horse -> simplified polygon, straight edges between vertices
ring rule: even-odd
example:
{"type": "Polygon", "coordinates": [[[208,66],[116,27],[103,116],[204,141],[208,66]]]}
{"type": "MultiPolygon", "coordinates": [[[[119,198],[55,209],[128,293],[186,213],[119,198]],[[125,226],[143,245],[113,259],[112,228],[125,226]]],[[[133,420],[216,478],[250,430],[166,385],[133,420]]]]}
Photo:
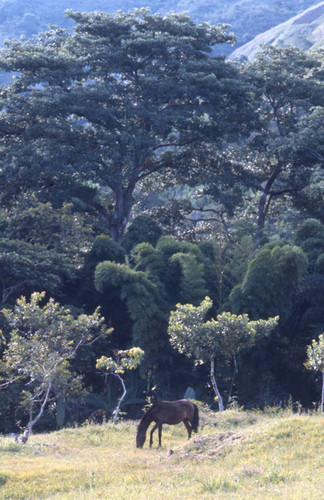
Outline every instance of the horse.
{"type": "Polygon", "coordinates": [[[162,427],[163,424],[175,425],[183,421],[188,433],[188,440],[191,436],[193,430],[196,434],[198,432],[199,420],[199,414],[197,406],[189,400],[183,399],[182,400],[172,401],[162,401],[155,404],[144,414],[138,426],[136,437],[136,444],[137,448],[142,448],[146,439],[146,432],[151,423],[156,422],[150,433],[150,447],[152,447],[153,441],[153,434],[157,428],[158,429],[159,447],[161,447],[162,427]]]}

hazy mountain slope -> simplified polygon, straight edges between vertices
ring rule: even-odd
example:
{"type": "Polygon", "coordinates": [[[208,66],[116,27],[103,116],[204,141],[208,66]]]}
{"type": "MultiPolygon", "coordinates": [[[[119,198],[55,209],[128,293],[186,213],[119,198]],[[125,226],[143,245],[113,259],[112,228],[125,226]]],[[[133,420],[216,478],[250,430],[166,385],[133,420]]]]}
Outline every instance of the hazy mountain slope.
{"type": "Polygon", "coordinates": [[[177,9],[181,8],[186,11],[188,11],[193,18],[212,23],[212,24],[223,23],[229,24],[237,39],[237,45],[241,45],[252,39],[256,34],[261,33],[270,28],[286,20],[307,8],[316,3],[316,1],[308,0],[297,1],[284,0],[240,0],[224,1],[198,0],[194,1],[186,0],[178,0],[177,4],[177,9]]]}
{"type": "Polygon", "coordinates": [[[278,45],[282,47],[286,47],[294,45],[304,50],[324,48],[324,1],[304,11],[300,14],[277,26],[257,36],[251,41],[235,50],[231,55],[231,59],[252,59],[259,50],[261,44],[270,45],[278,45]]]}
{"type": "MultiPolygon", "coordinates": [[[[207,21],[212,24],[223,23],[230,24],[237,38],[237,45],[242,45],[258,34],[286,20],[314,4],[316,0],[193,0],[99,0],[95,3],[91,0],[45,0],[41,2],[37,0],[0,0],[0,47],[5,38],[14,38],[22,35],[28,37],[45,30],[49,24],[56,24],[63,27],[70,26],[64,15],[64,9],[84,11],[90,11],[94,10],[113,13],[119,9],[127,11],[137,7],[148,6],[152,12],[158,12],[165,13],[169,11],[181,12],[186,11],[197,22],[207,21]]],[[[225,52],[229,53],[233,50],[229,46],[225,52]]]]}

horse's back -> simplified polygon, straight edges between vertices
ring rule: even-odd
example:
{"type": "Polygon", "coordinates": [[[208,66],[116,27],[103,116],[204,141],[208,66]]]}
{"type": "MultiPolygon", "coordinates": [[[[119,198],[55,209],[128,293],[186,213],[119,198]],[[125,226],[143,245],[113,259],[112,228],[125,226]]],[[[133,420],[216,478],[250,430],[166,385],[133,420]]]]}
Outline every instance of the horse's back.
{"type": "Polygon", "coordinates": [[[195,409],[195,405],[188,400],[184,399],[173,401],[160,401],[154,405],[154,421],[172,425],[180,422],[184,419],[191,419],[194,413],[195,409]]]}
{"type": "Polygon", "coordinates": [[[181,400],[167,401],[161,401],[154,404],[154,406],[179,406],[190,407],[195,405],[189,400],[187,399],[179,399],[181,400]]]}

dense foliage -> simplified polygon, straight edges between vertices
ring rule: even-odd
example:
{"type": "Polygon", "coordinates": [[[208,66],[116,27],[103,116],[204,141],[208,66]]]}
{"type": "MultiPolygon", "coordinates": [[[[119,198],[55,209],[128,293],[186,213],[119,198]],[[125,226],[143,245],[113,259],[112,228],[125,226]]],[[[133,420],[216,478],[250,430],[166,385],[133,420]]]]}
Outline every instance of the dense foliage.
{"type": "Polygon", "coordinates": [[[0,250],[1,318],[1,338],[0,432],[28,425],[30,414],[41,414],[36,426],[55,427],[88,419],[109,418],[116,408],[137,417],[146,400],[181,398],[189,386],[197,398],[214,404],[214,381],[225,405],[235,402],[250,408],[299,401],[307,408],[319,400],[320,384],[305,366],[308,346],[324,332],[324,180],[323,119],[324,89],[321,53],[307,54],[295,49],[266,48],[252,65],[239,66],[211,54],[214,45],[231,39],[224,28],[198,25],[185,15],[152,15],[146,9],[113,15],[69,13],[76,25],[73,34],[56,28],[33,41],[8,43],[0,58],[0,69],[16,73],[13,82],[0,89],[0,250]],[[181,328],[170,329],[176,311],[197,312],[205,309],[198,322],[189,322],[185,340],[181,328]],[[105,320],[110,336],[99,335],[93,343],[87,327],[105,320]],[[58,371],[40,373],[38,363],[43,360],[49,371],[51,359],[58,371]],[[209,385],[206,361],[212,365],[213,376],[209,385]],[[58,320],[49,321],[49,308],[58,313],[58,320]],[[81,318],[90,325],[77,330],[81,318]],[[16,327],[26,312],[23,330],[16,327]],[[170,345],[168,326],[175,348],[170,345]],[[77,350],[72,347],[82,338],[77,350]]]}

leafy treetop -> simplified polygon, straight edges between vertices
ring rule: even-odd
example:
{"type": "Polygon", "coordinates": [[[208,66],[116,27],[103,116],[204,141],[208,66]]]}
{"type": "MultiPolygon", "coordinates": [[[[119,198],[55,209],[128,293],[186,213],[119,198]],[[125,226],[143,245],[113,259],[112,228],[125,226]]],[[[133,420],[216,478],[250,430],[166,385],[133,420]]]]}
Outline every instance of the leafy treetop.
{"type": "Polygon", "coordinates": [[[41,35],[35,41],[8,43],[0,59],[0,70],[17,73],[16,80],[7,88],[3,88],[0,97],[0,130],[5,148],[1,149],[2,163],[7,166],[2,173],[8,184],[48,193],[65,192],[65,199],[71,199],[71,190],[73,186],[91,181],[111,195],[103,213],[110,226],[111,237],[115,240],[121,239],[130,215],[134,189],[139,182],[157,172],[187,173],[192,161],[192,151],[207,142],[214,144],[234,133],[239,134],[248,130],[252,113],[247,90],[240,80],[238,67],[219,57],[209,56],[215,44],[232,41],[224,26],[213,27],[206,23],[197,26],[189,17],[183,14],[153,15],[145,8],[128,13],[120,12],[115,14],[68,12],[68,17],[75,22],[74,34],[57,28],[41,35]]]}

